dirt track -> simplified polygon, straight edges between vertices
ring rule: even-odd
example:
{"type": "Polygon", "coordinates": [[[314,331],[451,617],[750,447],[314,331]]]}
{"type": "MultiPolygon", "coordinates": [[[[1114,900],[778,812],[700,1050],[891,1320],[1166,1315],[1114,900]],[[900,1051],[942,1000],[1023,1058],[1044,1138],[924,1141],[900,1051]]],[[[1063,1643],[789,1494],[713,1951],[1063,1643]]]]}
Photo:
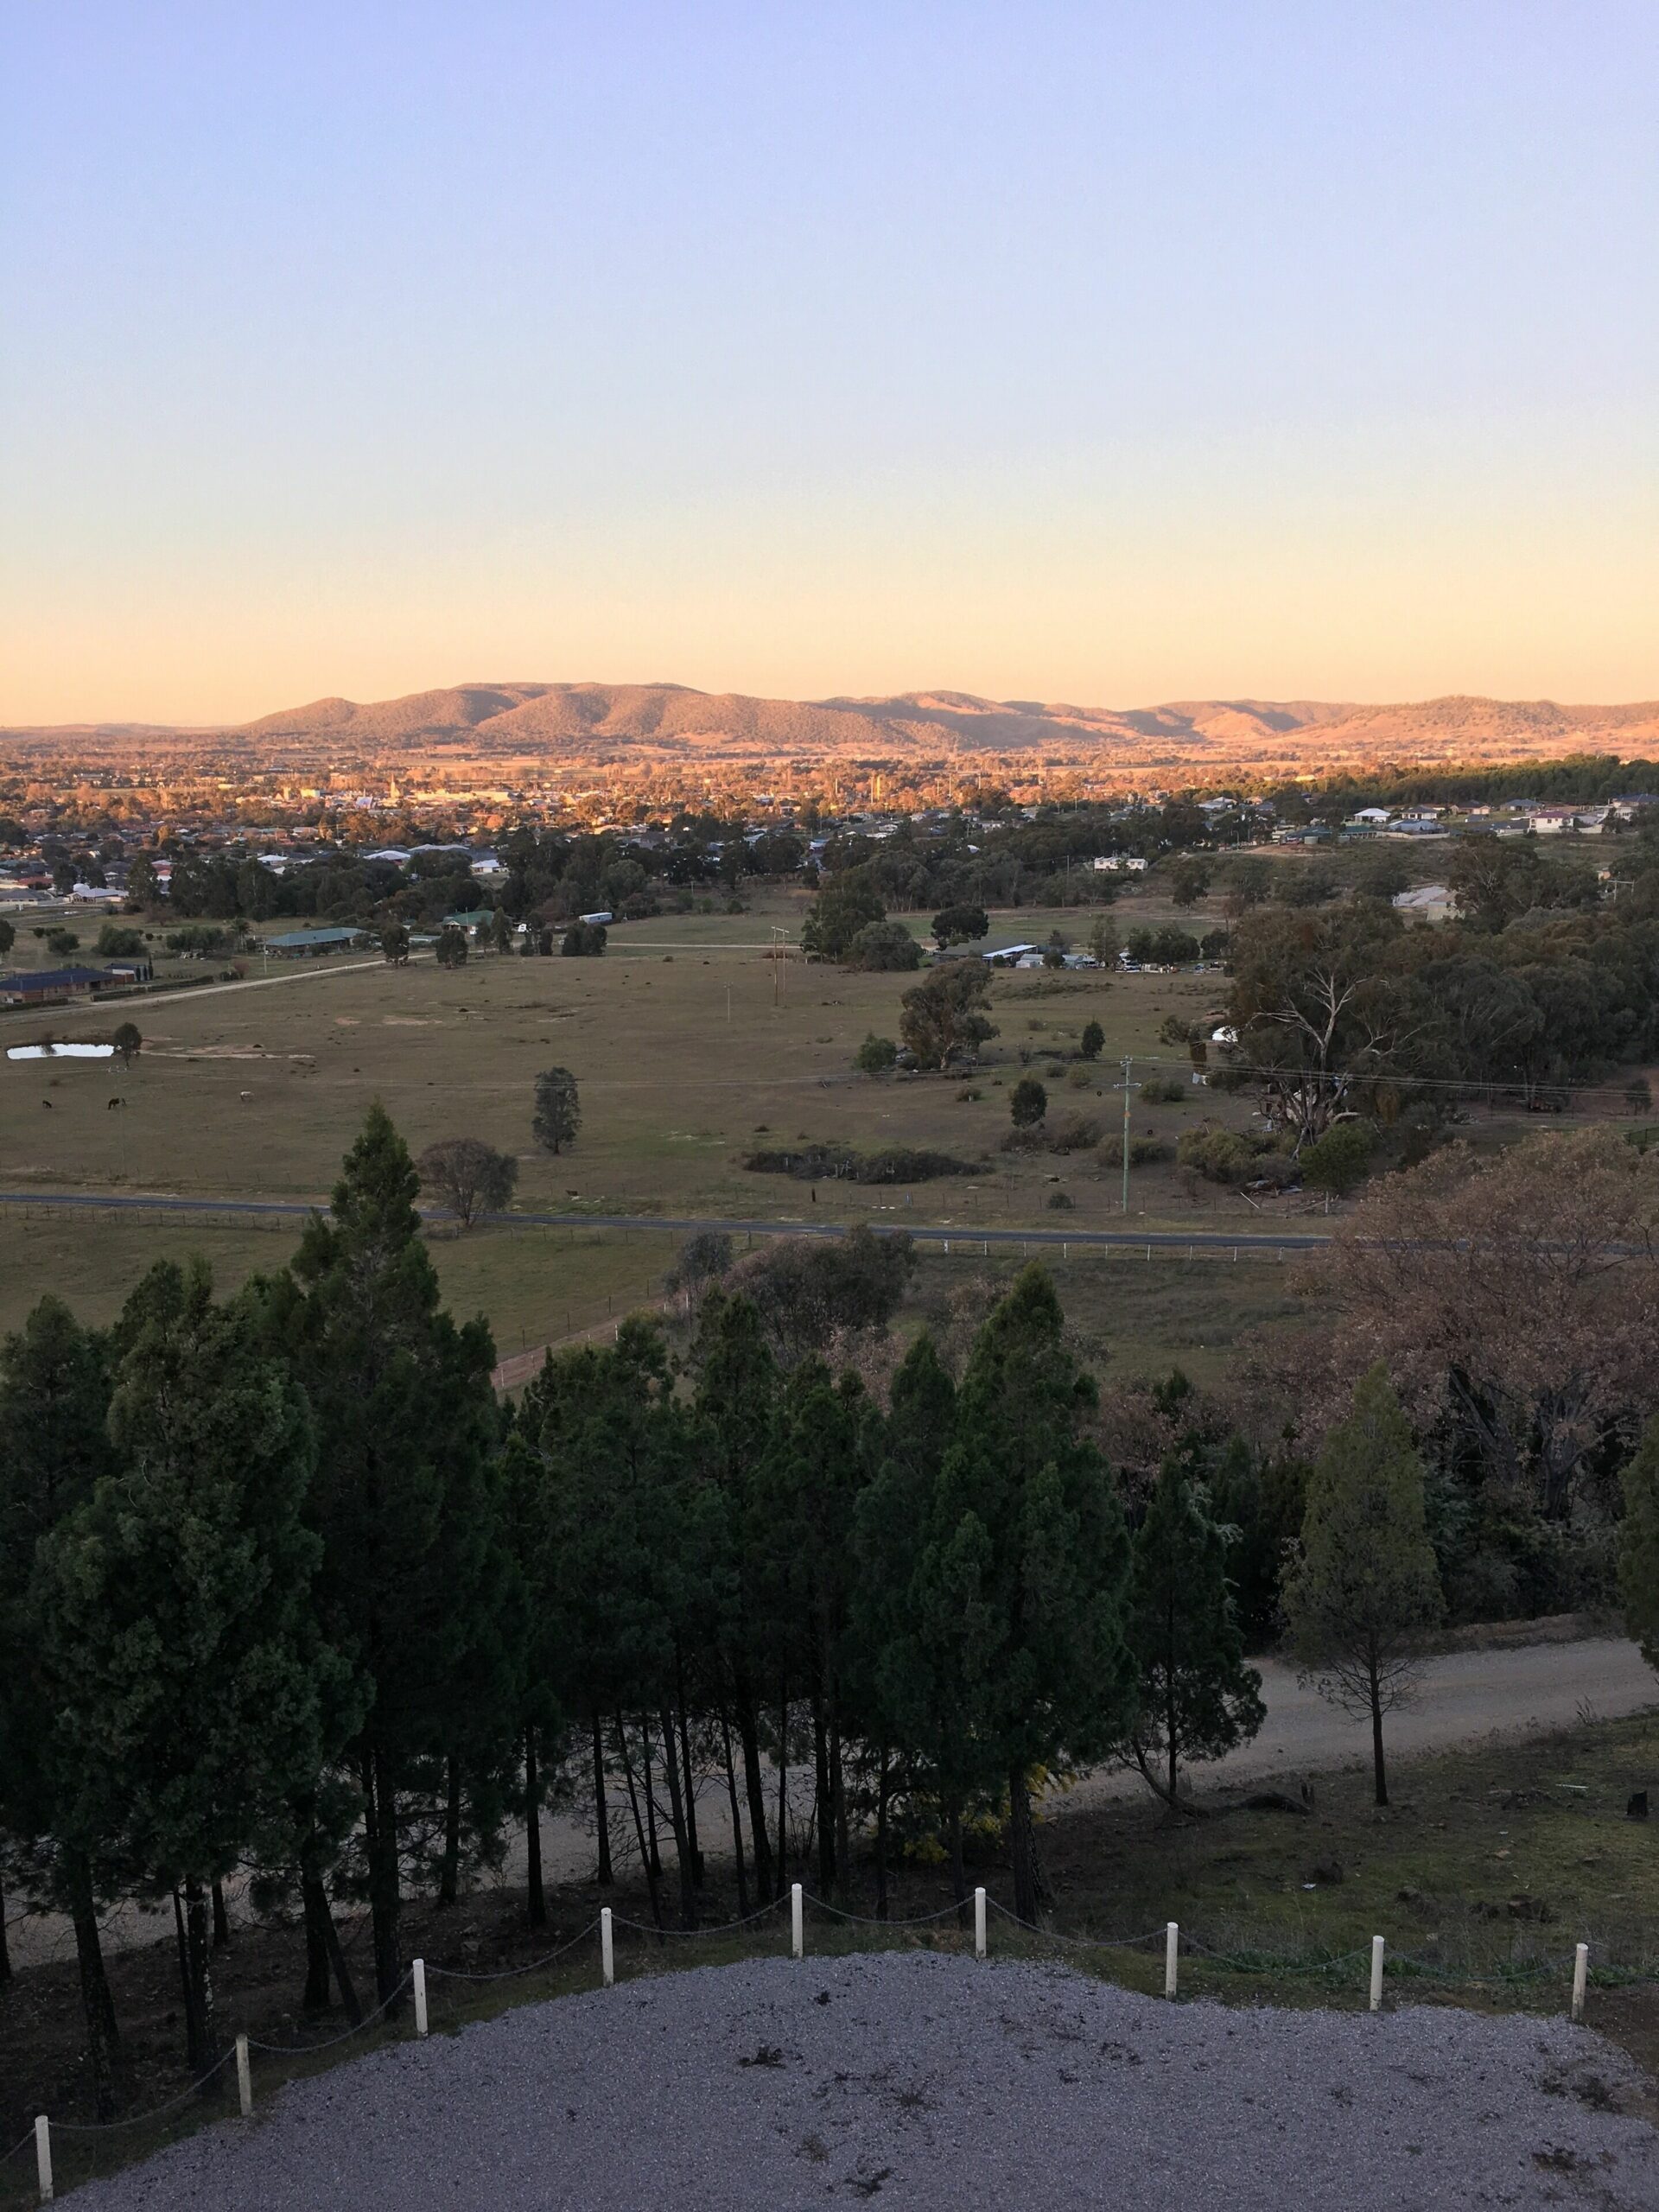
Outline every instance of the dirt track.
{"type": "MultiPolygon", "coordinates": [[[[1416,1706],[1391,1717],[1387,1727],[1389,1753],[1395,1762],[1497,1736],[1534,1734],[1573,1726],[1583,1719],[1614,1719],[1659,1703],[1659,1681],[1627,1640],[1601,1637],[1453,1654],[1430,1662],[1416,1706]]],[[[1294,1668],[1270,1660],[1261,1663],[1268,1719],[1254,1745],[1193,1777],[1198,1790],[1272,1778],[1287,1779],[1364,1764],[1369,1759],[1369,1733],[1297,1681],[1294,1668]]],[[[543,1827],[544,1862],[550,1881],[587,1878],[593,1867],[592,1837],[567,1817],[548,1815],[543,1827]]],[[[71,1955],[67,1928],[54,1917],[17,1920],[10,1931],[15,1961],[71,1955]]],[[[1145,1789],[1133,1773],[1094,1774],[1048,1808],[1054,1817],[1145,1789]]],[[[171,1916],[124,1904],[110,1916],[106,1938],[114,1948],[171,1936],[171,1916]]],[[[718,1853],[728,1845],[721,1785],[700,1798],[699,1816],[705,1848],[718,1853]]],[[[505,1879],[523,1879],[522,1839],[509,1855],[505,1879]]]]}

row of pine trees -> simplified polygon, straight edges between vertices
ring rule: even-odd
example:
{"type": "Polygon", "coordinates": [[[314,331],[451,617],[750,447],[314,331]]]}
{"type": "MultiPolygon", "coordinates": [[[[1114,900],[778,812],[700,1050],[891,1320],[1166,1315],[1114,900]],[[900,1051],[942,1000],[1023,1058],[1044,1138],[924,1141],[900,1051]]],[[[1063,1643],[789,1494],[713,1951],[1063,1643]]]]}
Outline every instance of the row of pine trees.
{"type": "MultiPolygon", "coordinates": [[[[1095,1387],[1069,1347],[1052,1281],[1030,1267],[982,1325],[957,1380],[924,1334],[898,1366],[886,1404],[815,1356],[781,1367],[752,1300],[712,1289],[683,1361],[649,1319],[550,1359],[513,1408],[496,1400],[488,1329],[447,1315],[415,1208],[417,1178],[401,1137],[377,1108],[289,1268],[216,1301],[204,1266],[156,1265],[105,1333],[45,1299],[5,1348],[0,1395],[0,1847],[10,1883],[73,1921],[98,2104],[111,2112],[124,2094],[121,2043],[99,1942],[99,1910],[116,1895],[173,1900],[192,2068],[216,2059],[210,1965],[220,1884],[235,1871],[303,1922],[308,2006],[363,2014],[334,1919],[341,1897],[367,1902],[377,2000],[395,2003],[406,1971],[399,1912],[411,1879],[452,1900],[470,1862],[498,1856],[509,1822],[525,1824],[531,1922],[545,1918],[538,1814],[555,1788],[592,1802],[603,1883],[616,1837],[628,1837],[658,1923],[697,1924],[705,1872],[698,1803],[719,1793],[741,1913],[777,1898],[799,1872],[825,1897],[845,1891],[856,1846],[872,1856],[880,1910],[900,1837],[936,1836],[965,1897],[964,1831],[985,1813],[1006,1823],[1016,1914],[1034,1923],[1045,1900],[1032,1797],[1042,1777],[1122,1758],[1173,1800],[1184,1764],[1219,1755],[1261,1726],[1260,1679],[1245,1662],[1224,1529],[1199,1465],[1173,1456],[1132,1527],[1090,1430],[1095,1387]]],[[[1380,1376],[1343,1448],[1381,1503],[1364,1543],[1399,1555],[1406,1611],[1433,1611],[1420,1468],[1380,1376]]],[[[1338,1453],[1315,1501],[1343,1554],[1338,1453]]]]}

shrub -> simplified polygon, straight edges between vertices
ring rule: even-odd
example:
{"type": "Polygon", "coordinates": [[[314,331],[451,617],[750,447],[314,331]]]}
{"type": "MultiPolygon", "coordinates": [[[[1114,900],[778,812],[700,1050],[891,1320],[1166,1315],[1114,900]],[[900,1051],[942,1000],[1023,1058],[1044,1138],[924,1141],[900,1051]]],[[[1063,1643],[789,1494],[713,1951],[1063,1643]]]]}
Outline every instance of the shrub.
{"type": "Polygon", "coordinates": [[[162,942],[168,950],[181,956],[208,956],[229,950],[232,932],[221,925],[207,923],[193,923],[167,933],[162,942]]]}
{"type": "Polygon", "coordinates": [[[902,924],[881,919],[866,924],[854,937],[844,957],[847,967],[868,972],[905,972],[918,968],[921,962],[921,947],[902,924]]]}
{"type": "MultiPolygon", "coordinates": [[[[1164,1162],[1173,1157],[1173,1147],[1165,1140],[1132,1135],[1129,1143],[1129,1160],[1132,1167],[1164,1162]]],[[[1096,1159],[1103,1168],[1121,1169],[1122,1163],[1122,1139],[1116,1135],[1103,1138],[1096,1153],[1096,1159]]]]}
{"type": "Polygon", "coordinates": [[[1074,1211],[1074,1200],[1063,1191],[1057,1191],[1050,1194],[1046,1201],[1047,1209],[1052,1211],[1074,1211]]]}
{"type": "Polygon", "coordinates": [[[1064,1154],[1091,1149],[1101,1141],[1101,1124],[1096,1117],[1079,1114],[1070,1114],[1059,1117],[1048,1126],[1047,1140],[1049,1151],[1064,1154]]]}
{"type": "Polygon", "coordinates": [[[731,1236],[724,1231],[704,1230],[695,1232],[681,1248],[675,1264],[664,1280],[667,1291],[694,1294],[708,1283],[724,1274],[734,1264],[734,1249],[731,1236]]]}
{"type": "Polygon", "coordinates": [[[1374,1144],[1372,1132],[1367,1125],[1357,1121],[1338,1122],[1300,1154],[1302,1178],[1308,1186],[1332,1197],[1345,1197],[1360,1185],[1369,1171],[1374,1144]]]}
{"type": "Polygon", "coordinates": [[[854,1056],[854,1066],[857,1071],[874,1078],[891,1071],[895,1064],[898,1048],[893,1041],[868,1033],[854,1056]]]}
{"type": "Polygon", "coordinates": [[[1098,1058],[1105,1043],[1103,1029],[1098,1021],[1091,1020],[1084,1028],[1079,1042],[1079,1051],[1084,1059],[1092,1061],[1098,1058]]]}
{"type": "Polygon", "coordinates": [[[1092,1088],[1093,1078],[1090,1071],[1083,1067],[1074,1067],[1067,1073],[1066,1081],[1069,1089],[1085,1090],[1092,1088]]]}
{"type": "Polygon", "coordinates": [[[1141,1084],[1138,1096],[1142,1103],[1179,1103],[1185,1095],[1185,1087],[1174,1078],[1154,1078],[1141,1084]]]}
{"type": "Polygon", "coordinates": [[[145,941],[140,931],[106,921],[101,925],[96,942],[96,950],[100,958],[143,957],[145,941]]]}
{"type": "Polygon", "coordinates": [[[1209,1181],[1236,1187],[1262,1173],[1267,1160],[1278,1156],[1240,1132],[1209,1125],[1185,1133],[1179,1141],[1177,1157],[1181,1166],[1192,1169],[1209,1181]]]}
{"type": "Polygon", "coordinates": [[[978,1173],[975,1164],[935,1150],[889,1147],[865,1155],[845,1145],[804,1143],[791,1148],[765,1149],[751,1152],[741,1163],[747,1172],[782,1174],[807,1181],[843,1179],[863,1185],[897,1185],[978,1173]]]}
{"type": "Polygon", "coordinates": [[[1046,1116],[1047,1107],[1047,1095],[1043,1084],[1033,1077],[1023,1077],[1016,1084],[1010,1096],[1010,1113],[1015,1128],[1028,1128],[1042,1121],[1046,1116]]]}

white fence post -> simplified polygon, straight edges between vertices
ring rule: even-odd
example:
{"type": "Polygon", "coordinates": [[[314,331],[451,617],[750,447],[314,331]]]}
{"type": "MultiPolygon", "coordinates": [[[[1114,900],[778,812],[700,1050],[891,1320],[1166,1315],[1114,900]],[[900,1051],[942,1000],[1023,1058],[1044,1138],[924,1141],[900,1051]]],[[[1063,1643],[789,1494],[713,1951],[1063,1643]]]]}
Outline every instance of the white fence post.
{"type": "Polygon", "coordinates": [[[988,1948],[987,1919],[987,1893],[984,1887],[979,1885],[975,1891],[975,1947],[976,1958],[982,1960],[987,1956],[988,1948]]]}
{"type": "Polygon", "coordinates": [[[793,1955],[798,1959],[804,1956],[803,1887],[799,1881],[791,1885],[791,1930],[793,1955]]]}
{"type": "Polygon", "coordinates": [[[35,2127],[39,2200],[42,2204],[54,2202],[54,2189],[48,2117],[41,2113],[35,2118],[35,2127]]]}
{"type": "Polygon", "coordinates": [[[1588,1945],[1583,1942],[1576,1945],[1571,2006],[1571,2018],[1575,2023],[1582,2022],[1585,2013],[1587,1972],[1588,1945]]]}
{"type": "Polygon", "coordinates": [[[424,1960],[417,1958],[412,1963],[412,1976],[416,2026],[417,2036],[426,2037],[429,2031],[424,1960]]]}
{"type": "Polygon", "coordinates": [[[235,2045],[237,2077],[240,2110],[244,2118],[251,2117],[252,2113],[252,2093],[248,2037],[245,2034],[238,2034],[235,2045]]]}
{"type": "Polygon", "coordinates": [[[1370,2010],[1378,2012],[1382,2009],[1385,1942],[1384,1937],[1379,1935],[1372,1938],[1370,1995],[1370,2010]]]}
{"type": "Polygon", "coordinates": [[[1179,1923],[1171,1920],[1166,1927],[1165,1969],[1164,1993],[1166,1999],[1174,1999],[1178,1993],[1179,1953],[1179,1923]]]}
{"type": "Polygon", "coordinates": [[[614,1983],[613,1928],[612,1909],[607,1906],[601,1909],[601,1940],[602,1977],[604,1986],[612,1986],[614,1983]]]}

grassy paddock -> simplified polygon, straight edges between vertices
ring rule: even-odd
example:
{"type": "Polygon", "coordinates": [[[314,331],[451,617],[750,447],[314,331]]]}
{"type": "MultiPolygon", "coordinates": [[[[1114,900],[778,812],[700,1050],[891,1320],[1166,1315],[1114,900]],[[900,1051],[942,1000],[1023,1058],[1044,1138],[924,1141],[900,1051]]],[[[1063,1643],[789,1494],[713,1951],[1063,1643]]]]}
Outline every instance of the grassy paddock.
{"type": "MultiPolygon", "coordinates": [[[[1155,1246],[1149,1262],[1140,1252],[1031,1247],[1055,1275],[1068,1316],[1093,1366],[1111,1376],[1165,1371],[1179,1363],[1200,1382],[1217,1376],[1230,1347],[1249,1329],[1296,1325],[1301,1306],[1287,1287],[1287,1263],[1260,1258],[1192,1257],[1155,1246]]],[[[447,1302],[462,1318],[480,1312],[489,1318],[502,1359],[580,1334],[658,1299],[683,1238],[645,1223],[630,1229],[482,1228],[466,1236],[439,1230],[429,1240],[447,1302]]],[[[146,1269],[158,1260],[205,1255],[221,1291],[284,1264],[297,1243],[301,1224],[292,1218],[170,1217],[41,1208],[3,1214],[10,1264],[0,1280],[0,1334],[16,1328],[48,1287],[92,1325],[107,1325],[146,1269]]],[[[922,1246],[912,1294],[899,1320],[900,1333],[945,1325],[953,1300],[969,1286],[1005,1287],[1024,1259],[1018,1246],[982,1249],[969,1235],[950,1252],[922,1246]]]]}
{"type": "MultiPolygon", "coordinates": [[[[994,992],[1001,1033],[976,1078],[871,1082],[851,1072],[852,1055],[867,1031],[898,1035],[899,997],[913,979],[790,964],[783,988],[766,952],[720,948],[717,927],[765,942],[765,916],[666,918],[639,926],[672,950],[635,952],[586,961],[480,956],[454,973],[429,963],[308,973],[136,1008],[146,1049],[131,1071],[100,1065],[0,1064],[0,1182],[14,1187],[153,1190],[198,1195],[310,1197],[326,1191],[368,1103],[381,1098],[417,1150],[441,1136],[472,1133],[520,1156],[522,1206],[649,1213],[807,1212],[809,1192],[786,1179],[746,1173],[740,1159],[760,1138],[927,1146],[986,1162],[980,1191],[925,1185],[912,1194],[923,1212],[1040,1219],[1058,1173],[1082,1216],[1115,1211],[1117,1185],[1081,1157],[1000,1155],[1008,1084],[1023,1065],[1055,1068],[1056,1105],[1121,1122],[1116,1061],[1125,1052],[1170,1058],[1156,1032],[1167,1012],[1205,1010],[1217,987],[1211,976],[1067,977],[1064,995],[1027,996],[1037,977],[1000,976],[994,992]],[[574,1150],[555,1160],[532,1147],[529,1128],[534,1076],[552,1063],[570,1066],[582,1085],[584,1125],[574,1150]],[[1103,1061],[1091,1071],[1075,1063],[1077,1035],[1092,1017],[1108,1033],[1103,1061]]],[[[108,1028],[107,1010],[80,1007],[7,1029],[7,1039],[48,1028],[72,1039],[108,1028]]],[[[1167,1134],[1203,1106],[1139,1108],[1134,1120],[1167,1134]]],[[[893,1194],[840,1186],[837,1207],[853,1213],[893,1194]]],[[[1169,1197],[1149,1176],[1135,1205],[1157,1211],[1169,1197]]],[[[1241,1115],[1240,1102],[1209,1099],[1211,1109],[1241,1115]]]]}

